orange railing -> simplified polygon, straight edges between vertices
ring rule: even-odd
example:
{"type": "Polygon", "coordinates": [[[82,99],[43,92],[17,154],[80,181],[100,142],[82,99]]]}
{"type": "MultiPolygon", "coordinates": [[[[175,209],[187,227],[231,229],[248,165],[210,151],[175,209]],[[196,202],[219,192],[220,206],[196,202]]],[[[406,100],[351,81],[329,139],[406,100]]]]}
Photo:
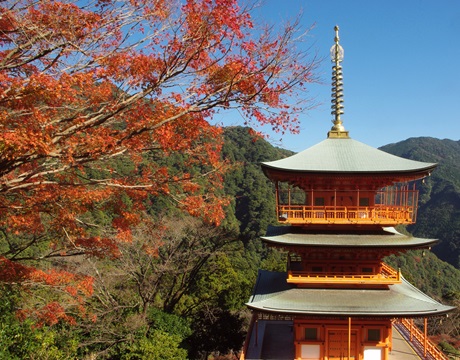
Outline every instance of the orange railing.
{"type": "Polygon", "coordinates": [[[285,222],[294,224],[305,223],[319,223],[362,224],[373,224],[377,223],[386,224],[410,224],[414,222],[414,206],[398,207],[345,207],[341,208],[332,206],[314,207],[310,206],[292,205],[282,205],[278,207],[278,218],[281,222],[285,222]]]}
{"type": "Polygon", "coordinates": [[[415,223],[416,219],[418,191],[404,189],[402,190],[383,191],[366,193],[367,205],[340,206],[338,199],[346,198],[354,203],[363,200],[359,191],[349,191],[345,192],[318,190],[308,193],[301,190],[287,191],[277,190],[277,214],[279,221],[294,224],[366,224],[379,224],[386,225],[409,224],[415,223]],[[318,196],[326,203],[313,205],[313,200],[318,196]]]}
{"type": "Polygon", "coordinates": [[[399,322],[395,322],[394,325],[399,331],[404,338],[409,342],[416,353],[421,357],[426,359],[435,360],[450,360],[441,350],[439,350],[433,342],[429,340],[421,330],[415,325],[411,319],[406,319],[402,318],[399,322]]]}
{"type": "Polygon", "coordinates": [[[386,264],[382,264],[382,269],[380,273],[376,274],[369,274],[349,273],[343,274],[320,272],[292,271],[288,271],[287,283],[308,284],[363,284],[386,285],[401,283],[401,273],[392,268],[386,264]]]}

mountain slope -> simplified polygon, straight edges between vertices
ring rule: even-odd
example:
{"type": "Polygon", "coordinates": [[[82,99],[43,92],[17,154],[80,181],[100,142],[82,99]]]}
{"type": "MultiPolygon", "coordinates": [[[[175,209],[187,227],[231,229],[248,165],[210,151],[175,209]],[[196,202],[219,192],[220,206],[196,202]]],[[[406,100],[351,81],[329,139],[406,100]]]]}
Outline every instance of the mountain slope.
{"type": "Polygon", "coordinates": [[[411,138],[401,142],[384,146],[381,150],[400,156],[415,160],[439,163],[437,167],[430,178],[426,179],[425,183],[417,185],[420,191],[420,200],[417,223],[407,229],[416,236],[441,239],[440,244],[434,247],[433,251],[440,258],[460,269],[460,141],[443,140],[427,137],[419,138],[411,138]]]}
{"type": "MultiPolygon", "coordinates": [[[[460,293],[460,270],[444,262],[449,259],[453,265],[457,256],[455,246],[460,247],[459,237],[460,226],[458,181],[460,177],[458,165],[454,166],[459,161],[460,149],[459,142],[427,138],[409,139],[403,142],[386,146],[383,150],[401,156],[423,161],[438,162],[439,166],[425,183],[417,186],[422,192],[417,224],[408,229],[419,237],[439,238],[443,241],[433,249],[435,253],[440,255],[442,260],[429,253],[424,257],[418,252],[410,252],[405,255],[389,259],[396,267],[400,267],[407,278],[418,287],[422,286],[426,292],[435,297],[441,297],[450,293],[460,293]]],[[[254,244],[266,230],[268,224],[276,224],[275,209],[275,195],[273,185],[263,174],[260,166],[261,162],[275,160],[292,155],[292,152],[274,147],[261,138],[256,140],[251,136],[248,128],[232,127],[224,130],[225,142],[223,156],[231,162],[236,163],[235,170],[225,176],[225,193],[233,197],[230,212],[238,224],[243,241],[247,244],[254,244]]]]}
{"type": "Polygon", "coordinates": [[[263,174],[260,166],[261,162],[276,160],[294,154],[289,151],[274,147],[262,138],[256,138],[250,133],[250,129],[245,127],[226,127],[224,133],[224,146],[222,152],[223,157],[235,165],[234,169],[225,176],[224,188],[226,194],[232,197],[230,217],[235,215],[239,226],[239,232],[244,242],[255,239],[264,234],[269,224],[276,223],[274,187],[268,178],[263,174]]]}

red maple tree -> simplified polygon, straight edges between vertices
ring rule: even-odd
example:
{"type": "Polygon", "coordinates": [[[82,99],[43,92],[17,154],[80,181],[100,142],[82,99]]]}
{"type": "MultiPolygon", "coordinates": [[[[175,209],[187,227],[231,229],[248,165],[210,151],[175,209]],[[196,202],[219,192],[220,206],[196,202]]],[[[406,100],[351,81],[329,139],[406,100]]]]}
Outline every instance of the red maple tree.
{"type": "Polygon", "coordinates": [[[237,108],[248,124],[259,123],[280,131],[297,131],[297,106],[306,84],[314,80],[315,58],[307,61],[304,54],[295,50],[296,24],[288,25],[277,34],[255,27],[247,9],[239,7],[236,0],[190,0],[182,2],[167,0],[94,1],[10,0],[0,4],[0,280],[4,282],[64,286],[66,293],[75,298],[90,294],[91,280],[61,269],[36,270],[36,260],[60,258],[73,255],[118,256],[117,242],[130,240],[130,229],[142,221],[145,201],[150,196],[165,195],[192,214],[202,216],[216,225],[223,219],[226,199],[218,196],[215,191],[222,184],[221,173],[225,166],[220,157],[221,129],[208,123],[217,111],[237,108]],[[190,163],[200,164],[203,171],[199,174],[182,171],[173,172],[160,161],[146,161],[145,153],[161,159],[175,152],[183,153],[190,163]],[[109,232],[97,233],[87,214],[96,210],[113,214],[109,232]],[[114,159],[121,159],[131,166],[129,171],[121,172],[114,159]]]}

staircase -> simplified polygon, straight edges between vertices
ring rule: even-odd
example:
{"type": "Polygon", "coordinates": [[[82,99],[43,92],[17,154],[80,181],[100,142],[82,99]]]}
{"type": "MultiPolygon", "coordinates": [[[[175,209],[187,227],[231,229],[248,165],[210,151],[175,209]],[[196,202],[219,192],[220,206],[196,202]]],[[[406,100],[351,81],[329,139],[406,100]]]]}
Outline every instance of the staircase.
{"type": "Polygon", "coordinates": [[[429,339],[425,337],[424,333],[408,319],[402,319],[399,321],[392,324],[400,333],[407,342],[411,345],[415,352],[419,355],[421,359],[432,360],[449,360],[449,358],[432,343],[429,339]]]}

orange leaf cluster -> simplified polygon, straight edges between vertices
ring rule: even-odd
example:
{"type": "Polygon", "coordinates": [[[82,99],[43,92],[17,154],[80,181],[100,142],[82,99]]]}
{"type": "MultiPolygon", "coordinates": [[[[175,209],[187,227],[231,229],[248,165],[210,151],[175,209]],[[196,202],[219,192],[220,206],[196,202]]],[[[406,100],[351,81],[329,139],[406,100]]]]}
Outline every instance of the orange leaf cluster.
{"type": "Polygon", "coordinates": [[[83,317],[89,316],[84,305],[86,298],[92,295],[93,291],[93,280],[90,276],[80,275],[63,270],[59,270],[53,269],[46,271],[41,270],[31,266],[26,266],[0,256],[0,271],[2,275],[2,281],[14,284],[20,282],[22,291],[38,290],[42,289],[45,290],[50,287],[62,290],[59,301],[52,301],[40,306],[26,307],[18,311],[19,318],[30,317],[35,317],[39,326],[42,324],[52,325],[56,324],[60,320],[71,323],[75,323],[74,315],[69,315],[69,311],[83,317]],[[65,303],[66,307],[60,304],[65,303]]]}
{"type": "MultiPolygon", "coordinates": [[[[249,124],[267,124],[277,131],[297,131],[296,115],[300,107],[294,105],[293,96],[305,90],[304,85],[313,80],[314,61],[305,63],[301,53],[294,51],[295,27],[287,27],[278,35],[256,31],[249,13],[238,5],[237,0],[186,0],[181,8],[172,0],[134,0],[121,3],[114,0],[99,0],[95,2],[5,0],[0,5],[0,226],[7,239],[3,247],[3,265],[12,266],[10,274],[4,266],[0,278],[6,281],[31,277],[30,269],[13,267],[15,261],[76,255],[119,256],[118,244],[132,239],[132,228],[143,222],[147,201],[159,195],[170,197],[179,207],[214,224],[220,224],[228,200],[221,196],[222,174],[228,165],[221,161],[221,129],[210,124],[215,112],[238,107],[249,124]],[[174,169],[166,160],[179,152],[186,163],[174,169]],[[92,215],[98,212],[111,215],[104,225],[93,222],[92,215]]],[[[47,286],[64,286],[50,281],[47,286]]]]}

